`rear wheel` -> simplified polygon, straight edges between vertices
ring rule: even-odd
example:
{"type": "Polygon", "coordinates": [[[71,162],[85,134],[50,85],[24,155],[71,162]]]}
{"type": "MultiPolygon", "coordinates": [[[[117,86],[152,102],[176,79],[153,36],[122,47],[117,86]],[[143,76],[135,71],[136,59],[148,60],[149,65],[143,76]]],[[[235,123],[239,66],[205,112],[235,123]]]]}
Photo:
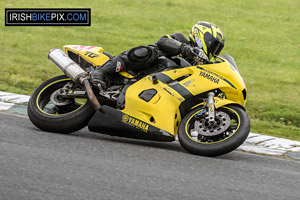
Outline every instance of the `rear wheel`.
{"type": "Polygon", "coordinates": [[[63,88],[67,83],[72,83],[71,79],[64,75],[62,75],[50,79],[43,83],[35,90],[30,99],[28,103],[28,114],[29,118],[34,125],[43,130],[51,132],[62,133],[70,133],[81,129],[86,126],[93,115],[95,111],[90,103],[87,99],[71,99],[61,98],[58,94],[59,90],[63,88]]]}
{"type": "Polygon", "coordinates": [[[224,154],[234,150],[242,144],[246,139],[250,131],[250,122],[248,117],[245,111],[237,106],[232,105],[228,105],[217,109],[216,112],[215,122],[211,123],[206,119],[205,108],[199,107],[193,110],[184,117],[180,125],[178,135],[180,144],[189,152],[195,154],[205,156],[216,156],[224,154]]]}

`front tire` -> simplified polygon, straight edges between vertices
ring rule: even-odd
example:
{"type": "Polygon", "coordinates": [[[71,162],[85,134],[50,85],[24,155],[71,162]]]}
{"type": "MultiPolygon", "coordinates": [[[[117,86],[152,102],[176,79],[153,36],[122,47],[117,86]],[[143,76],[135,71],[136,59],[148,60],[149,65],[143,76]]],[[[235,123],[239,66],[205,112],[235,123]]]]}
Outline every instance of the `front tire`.
{"type": "Polygon", "coordinates": [[[34,92],[29,100],[27,109],[29,118],[34,125],[42,130],[51,132],[67,134],[81,129],[86,126],[91,118],[95,112],[92,106],[88,100],[79,100],[75,99],[71,100],[67,100],[67,105],[61,106],[56,106],[52,104],[50,99],[52,94],[53,93],[58,90],[71,81],[71,79],[64,75],[62,75],[50,79],[40,85],[34,92]]]}
{"type": "Polygon", "coordinates": [[[226,105],[216,110],[216,123],[213,125],[209,124],[205,117],[205,109],[201,107],[196,108],[187,114],[183,119],[179,127],[178,137],[180,143],[184,149],[193,154],[204,156],[217,156],[225,154],[231,152],[237,148],[245,141],[249,134],[250,130],[250,122],[248,117],[245,111],[238,106],[230,105],[226,105]]]}

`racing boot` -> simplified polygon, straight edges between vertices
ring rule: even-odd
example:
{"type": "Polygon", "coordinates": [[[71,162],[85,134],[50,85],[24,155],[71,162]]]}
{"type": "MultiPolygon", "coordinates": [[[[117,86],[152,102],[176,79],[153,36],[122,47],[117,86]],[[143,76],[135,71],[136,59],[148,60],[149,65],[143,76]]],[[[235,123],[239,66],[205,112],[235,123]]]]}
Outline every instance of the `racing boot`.
{"type": "Polygon", "coordinates": [[[124,67],[123,61],[117,56],[110,60],[102,66],[97,67],[95,70],[90,73],[91,81],[94,86],[100,89],[105,89],[110,85],[110,81],[109,77],[115,73],[117,73],[121,71],[123,71],[124,67]]]}

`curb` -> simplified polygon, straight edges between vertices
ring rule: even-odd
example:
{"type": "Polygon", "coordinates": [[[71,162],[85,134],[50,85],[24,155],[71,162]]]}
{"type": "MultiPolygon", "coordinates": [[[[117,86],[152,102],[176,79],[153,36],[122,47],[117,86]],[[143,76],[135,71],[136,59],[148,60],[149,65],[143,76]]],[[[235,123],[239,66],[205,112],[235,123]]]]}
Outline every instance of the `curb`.
{"type": "MultiPolygon", "coordinates": [[[[263,135],[255,133],[250,133],[247,139],[238,149],[239,150],[247,152],[266,155],[275,156],[282,156],[296,160],[300,160],[300,142],[271,136],[263,135]]],[[[16,94],[5,92],[0,91],[0,111],[8,111],[17,113],[27,115],[26,105],[29,100],[30,96],[16,94]]]]}
{"type": "Polygon", "coordinates": [[[250,133],[247,139],[238,149],[243,151],[248,152],[259,154],[269,155],[274,156],[282,156],[293,159],[298,160],[300,160],[300,142],[287,139],[270,136],[263,135],[254,133],[250,133]]]}
{"type": "Polygon", "coordinates": [[[4,111],[8,110],[14,106],[16,105],[25,104],[29,101],[30,96],[25,95],[21,95],[5,92],[0,91],[0,111],[4,111]]]}

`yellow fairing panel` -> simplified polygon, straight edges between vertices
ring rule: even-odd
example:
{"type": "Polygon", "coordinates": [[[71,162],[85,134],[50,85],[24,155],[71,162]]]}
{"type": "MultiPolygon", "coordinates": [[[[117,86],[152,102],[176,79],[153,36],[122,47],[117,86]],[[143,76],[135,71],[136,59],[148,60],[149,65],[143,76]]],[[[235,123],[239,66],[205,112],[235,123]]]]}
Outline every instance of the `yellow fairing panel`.
{"type": "Polygon", "coordinates": [[[226,98],[232,100],[237,103],[244,106],[246,101],[243,97],[242,90],[247,89],[239,73],[234,69],[226,62],[217,64],[196,66],[163,72],[163,73],[169,77],[174,81],[178,80],[178,84],[184,87],[194,96],[201,93],[215,89],[219,89],[226,94],[226,98]]]}
{"type": "Polygon", "coordinates": [[[158,128],[166,131],[176,136],[178,127],[181,121],[181,117],[180,115],[179,108],[181,101],[175,96],[168,92],[165,88],[166,84],[159,82],[156,84],[152,84],[151,76],[148,76],[135,83],[127,89],[125,99],[125,109],[121,111],[127,114],[131,115],[158,128]],[[144,100],[139,97],[142,91],[148,90],[151,89],[155,89],[157,92],[153,98],[148,102],[144,100]]]}
{"type": "Polygon", "coordinates": [[[90,63],[94,66],[100,66],[107,62],[109,59],[109,57],[103,54],[104,50],[102,47],[89,46],[77,45],[65,45],[63,48],[64,52],[68,54],[68,51],[71,51],[76,54],[80,55],[80,57],[84,59],[90,63]]]}
{"type": "Polygon", "coordinates": [[[125,71],[121,71],[123,72],[119,72],[119,74],[127,78],[134,78],[134,76],[125,71]]]}
{"type": "Polygon", "coordinates": [[[205,65],[203,66],[204,70],[201,70],[204,72],[212,76],[215,76],[221,80],[219,81],[223,83],[218,85],[218,89],[219,88],[226,94],[226,98],[235,102],[243,106],[246,104],[246,99],[244,99],[242,91],[244,90],[247,91],[246,85],[245,84],[241,76],[238,71],[231,66],[228,62],[224,62],[222,63],[211,65],[205,65]],[[222,74],[222,76],[219,75],[222,74]]]}
{"type": "Polygon", "coordinates": [[[144,78],[130,86],[126,92],[125,101],[125,107],[124,112],[161,129],[175,135],[177,134],[178,125],[181,121],[179,106],[186,100],[208,91],[219,89],[226,95],[226,99],[215,97],[216,107],[234,103],[235,104],[245,105],[246,99],[244,99],[242,91],[247,89],[246,88],[240,74],[226,62],[217,64],[209,65],[194,66],[157,73],[144,78]],[[148,102],[140,98],[139,96],[144,90],[155,89],[157,92],[155,96],[148,102]],[[152,79],[154,76],[158,79],[157,84],[153,83],[152,79]]]}

